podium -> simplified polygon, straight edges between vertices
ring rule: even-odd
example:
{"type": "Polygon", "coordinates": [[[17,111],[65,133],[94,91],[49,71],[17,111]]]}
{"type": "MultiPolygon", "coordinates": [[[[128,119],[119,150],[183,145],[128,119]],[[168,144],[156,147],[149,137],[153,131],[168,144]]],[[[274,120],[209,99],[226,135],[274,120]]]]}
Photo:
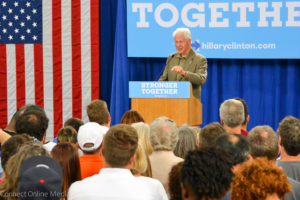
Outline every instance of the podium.
{"type": "Polygon", "coordinates": [[[202,105],[200,101],[193,96],[191,83],[187,82],[129,82],[129,95],[131,99],[131,109],[139,112],[143,117],[146,123],[150,123],[154,119],[163,116],[165,116],[175,121],[178,127],[183,124],[187,124],[193,126],[199,126],[202,122],[202,105]]]}

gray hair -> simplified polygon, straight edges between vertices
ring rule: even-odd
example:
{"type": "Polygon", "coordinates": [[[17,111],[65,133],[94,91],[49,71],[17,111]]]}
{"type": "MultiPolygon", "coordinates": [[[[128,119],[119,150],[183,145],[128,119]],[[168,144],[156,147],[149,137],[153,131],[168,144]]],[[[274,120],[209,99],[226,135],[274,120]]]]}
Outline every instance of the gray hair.
{"type": "Polygon", "coordinates": [[[184,159],[188,152],[192,150],[194,150],[198,148],[197,144],[196,133],[195,135],[195,130],[190,127],[187,125],[183,125],[179,127],[179,139],[177,144],[174,150],[174,153],[175,155],[184,159]]]}
{"type": "Polygon", "coordinates": [[[175,36],[182,36],[187,40],[191,39],[191,33],[189,29],[187,28],[177,28],[173,33],[173,37],[175,40],[175,36]]]}
{"type": "Polygon", "coordinates": [[[154,151],[161,150],[174,150],[178,141],[178,129],[175,122],[171,120],[166,117],[159,117],[151,122],[150,127],[150,140],[154,151]]]}
{"type": "Polygon", "coordinates": [[[234,99],[230,99],[225,101],[221,104],[219,111],[220,115],[220,119],[223,120],[224,124],[231,128],[234,128],[242,124],[244,120],[244,109],[243,104],[239,101],[234,99]]]}
{"type": "Polygon", "coordinates": [[[248,138],[250,149],[250,153],[254,158],[259,157],[266,157],[270,160],[276,160],[279,151],[278,142],[278,138],[276,134],[272,128],[269,126],[266,125],[262,126],[257,126],[252,129],[249,133],[248,138]]]}

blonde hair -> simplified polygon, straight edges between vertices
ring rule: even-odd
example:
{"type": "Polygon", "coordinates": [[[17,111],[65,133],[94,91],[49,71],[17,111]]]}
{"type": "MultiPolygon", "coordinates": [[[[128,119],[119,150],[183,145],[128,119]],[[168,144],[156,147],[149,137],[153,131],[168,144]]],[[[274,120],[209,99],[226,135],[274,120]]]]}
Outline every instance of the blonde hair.
{"type": "Polygon", "coordinates": [[[50,156],[46,150],[45,150],[40,142],[36,142],[32,144],[27,144],[21,147],[17,153],[11,157],[7,163],[6,167],[5,176],[6,174],[5,179],[3,184],[0,184],[0,196],[3,197],[8,200],[17,200],[18,198],[17,192],[18,188],[18,181],[19,171],[21,166],[23,162],[24,161],[33,156],[50,156]]]}
{"type": "Polygon", "coordinates": [[[147,161],[147,157],[145,156],[147,156],[142,146],[140,145],[142,144],[138,144],[138,146],[135,154],[136,156],[135,160],[134,161],[133,165],[131,169],[133,174],[141,174],[145,172],[146,172],[148,166],[147,161]]]}
{"type": "Polygon", "coordinates": [[[135,128],[138,134],[139,140],[139,142],[142,146],[145,151],[146,151],[147,155],[151,155],[153,151],[153,149],[150,142],[150,129],[149,125],[143,122],[136,122],[138,123],[134,123],[130,125],[135,128]]]}

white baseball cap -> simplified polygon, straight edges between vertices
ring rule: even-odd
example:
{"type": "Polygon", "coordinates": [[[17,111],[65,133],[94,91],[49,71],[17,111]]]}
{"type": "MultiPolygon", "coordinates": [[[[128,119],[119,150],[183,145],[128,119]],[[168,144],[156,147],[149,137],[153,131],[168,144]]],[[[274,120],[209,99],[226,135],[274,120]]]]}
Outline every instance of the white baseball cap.
{"type": "Polygon", "coordinates": [[[80,148],[84,151],[93,151],[99,148],[103,140],[103,136],[105,135],[109,128],[102,126],[95,122],[89,122],[79,127],[77,138],[80,148]],[[87,147],[84,145],[88,143],[93,144],[93,146],[87,147]]]}

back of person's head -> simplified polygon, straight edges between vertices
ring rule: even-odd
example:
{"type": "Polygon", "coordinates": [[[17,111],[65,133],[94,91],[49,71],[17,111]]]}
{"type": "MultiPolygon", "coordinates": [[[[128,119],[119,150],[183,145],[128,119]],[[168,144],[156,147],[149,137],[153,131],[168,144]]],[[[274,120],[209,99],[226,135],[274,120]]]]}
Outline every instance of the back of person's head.
{"type": "Polygon", "coordinates": [[[207,125],[200,130],[199,139],[199,144],[201,148],[204,147],[209,147],[214,145],[215,143],[216,138],[217,138],[221,135],[227,132],[225,130],[223,127],[220,123],[216,122],[214,122],[207,125]]]}
{"type": "Polygon", "coordinates": [[[77,118],[72,118],[74,117],[70,118],[64,123],[64,127],[69,126],[73,127],[76,131],[77,133],[81,125],[85,124],[84,123],[81,119],[77,118]]]}
{"type": "Polygon", "coordinates": [[[138,134],[139,140],[139,142],[145,150],[147,154],[147,155],[151,155],[153,151],[153,149],[150,142],[150,129],[149,125],[143,122],[136,122],[138,123],[134,123],[130,125],[135,128],[138,134]]]}
{"type": "Polygon", "coordinates": [[[6,141],[1,147],[1,163],[2,167],[6,172],[6,164],[10,157],[14,155],[14,154],[18,152],[19,148],[23,145],[28,143],[28,144],[33,141],[33,138],[26,134],[19,134],[21,135],[17,135],[13,136],[6,141]]]}
{"type": "Polygon", "coordinates": [[[104,138],[103,145],[103,152],[105,163],[106,163],[112,167],[117,167],[121,168],[125,167],[129,164],[130,164],[131,159],[134,155],[138,145],[138,137],[137,133],[135,129],[129,125],[124,124],[121,124],[111,127],[107,133],[104,138]]]}
{"type": "Polygon", "coordinates": [[[169,174],[168,180],[168,187],[170,195],[170,200],[183,200],[181,192],[181,186],[180,188],[181,179],[180,181],[181,175],[181,173],[183,162],[179,162],[179,163],[173,166],[169,174]]]}
{"type": "Polygon", "coordinates": [[[20,116],[16,122],[16,130],[17,134],[27,133],[29,135],[36,138],[41,141],[42,141],[46,133],[47,127],[48,129],[48,124],[49,120],[45,114],[45,113],[42,112],[37,110],[31,110],[25,112],[20,116]]]}
{"type": "Polygon", "coordinates": [[[293,156],[297,156],[300,152],[300,120],[296,118],[291,116],[287,116],[280,122],[278,130],[278,133],[281,139],[281,143],[284,148],[284,149],[288,155],[293,156]]]}
{"type": "Polygon", "coordinates": [[[121,119],[120,123],[123,124],[127,124],[131,125],[133,123],[140,122],[144,122],[144,119],[143,118],[137,111],[133,110],[127,110],[129,111],[125,112],[121,119]]]}
{"type": "Polygon", "coordinates": [[[201,149],[189,152],[185,159],[183,164],[181,173],[182,193],[182,197],[184,198],[193,199],[190,197],[194,196],[193,200],[194,199],[219,199],[223,197],[229,189],[233,176],[231,159],[227,153],[215,148],[209,147],[211,148],[201,148],[201,149]]]}
{"type": "Polygon", "coordinates": [[[99,151],[102,145],[103,138],[106,133],[108,128],[100,125],[98,123],[94,122],[87,122],[86,124],[82,125],[79,129],[77,136],[78,145],[85,155],[86,154],[98,154],[98,156],[100,152],[99,151]]]}
{"type": "Polygon", "coordinates": [[[56,160],[59,163],[63,170],[63,191],[67,194],[68,190],[70,186],[73,182],[81,180],[81,175],[79,158],[77,149],[76,148],[72,143],[59,143],[52,149],[51,154],[52,158],[56,160]]]}
{"type": "Polygon", "coordinates": [[[242,125],[246,125],[247,123],[247,119],[249,114],[248,113],[248,106],[246,102],[243,98],[237,97],[233,99],[238,100],[243,104],[244,110],[244,120],[242,124],[242,125]]]}
{"type": "Polygon", "coordinates": [[[242,103],[238,100],[232,99],[231,99],[224,101],[221,105],[219,110],[220,116],[221,122],[222,120],[224,124],[231,128],[234,128],[239,126],[242,125],[242,124],[244,120],[244,107],[242,103]]]}
{"type": "Polygon", "coordinates": [[[232,183],[231,188],[231,200],[239,200],[243,199],[250,200],[265,200],[268,198],[273,199],[269,197],[272,195],[277,195],[277,198],[273,198],[275,199],[279,199],[283,198],[285,194],[291,191],[288,179],[283,170],[276,166],[273,161],[270,161],[265,158],[257,158],[250,162],[244,163],[241,167],[239,171],[235,176],[232,183]]]}
{"type": "Polygon", "coordinates": [[[196,135],[193,129],[187,125],[183,125],[179,127],[179,132],[178,134],[179,138],[176,146],[174,150],[174,153],[175,155],[184,159],[188,152],[192,150],[194,150],[198,148],[197,144],[196,135]]]}
{"type": "Polygon", "coordinates": [[[70,142],[74,144],[78,143],[77,142],[77,131],[71,126],[66,126],[62,128],[58,131],[58,134],[57,139],[58,143],[66,142],[70,142]]]}
{"type": "Polygon", "coordinates": [[[249,133],[248,137],[247,137],[249,144],[250,149],[250,153],[254,158],[259,157],[266,157],[270,160],[276,160],[277,157],[279,152],[278,139],[278,138],[276,134],[273,129],[269,126],[265,125],[266,126],[257,126],[252,129],[249,133]]]}
{"type": "Polygon", "coordinates": [[[135,154],[136,155],[135,159],[131,168],[132,173],[135,174],[140,175],[146,172],[148,165],[147,160],[147,156],[144,149],[143,148],[139,143],[135,154]]]}
{"type": "Polygon", "coordinates": [[[63,172],[61,167],[57,161],[47,156],[32,156],[24,161],[21,165],[18,180],[19,178],[18,195],[20,193],[19,200],[48,200],[46,199],[58,200],[64,197],[64,195],[62,192],[63,172]]]}
{"type": "MultiPolygon", "coordinates": [[[[15,193],[17,192],[18,184],[18,177],[20,168],[23,161],[33,156],[39,155],[40,156],[49,156],[48,152],[45,150],[40,142],[37,141],[33,143],[35,144],[26,144],[21,147],[18,152],[11,157],[8,161],[6,165],[5,178],[4,184],[0,184],[0,196],[2,196],[6,193],[11,192],[11,193],[15,193]]],[[[13,197],[9,197],[8,199],[17,199],[17,195],[13,197]]]]}
{"type": "Polygon", "coordinates": [[[107,105],[105,101],[101,100],[97,99],[99,100],[94,100],[90,103],[88,104],[87,109],[87,114],[90,122],[95,122],[101,125],[103,125],[109,123],[110,115],[108,110],[107,105]]]}
{"type": "Polygon", "coordinates": [[[172,120],[171,120],[166,117],[159,117],[151,122],[150,127],[150,138],[151,144],[154,150],[154,151],[163,150],[174,150],[178,141],[178,128],[176,127],[176,123],[172,120]]]}
{"type": "Polygon", "coordinates": [[[249,160],[249,156],[250,152],[248,140],[242,135],[238,134],[223,134],[216,139],[216,147],[220,149],[229,153],[232,159],[233,165],[235,165],[243,163],[249,160]]]}

